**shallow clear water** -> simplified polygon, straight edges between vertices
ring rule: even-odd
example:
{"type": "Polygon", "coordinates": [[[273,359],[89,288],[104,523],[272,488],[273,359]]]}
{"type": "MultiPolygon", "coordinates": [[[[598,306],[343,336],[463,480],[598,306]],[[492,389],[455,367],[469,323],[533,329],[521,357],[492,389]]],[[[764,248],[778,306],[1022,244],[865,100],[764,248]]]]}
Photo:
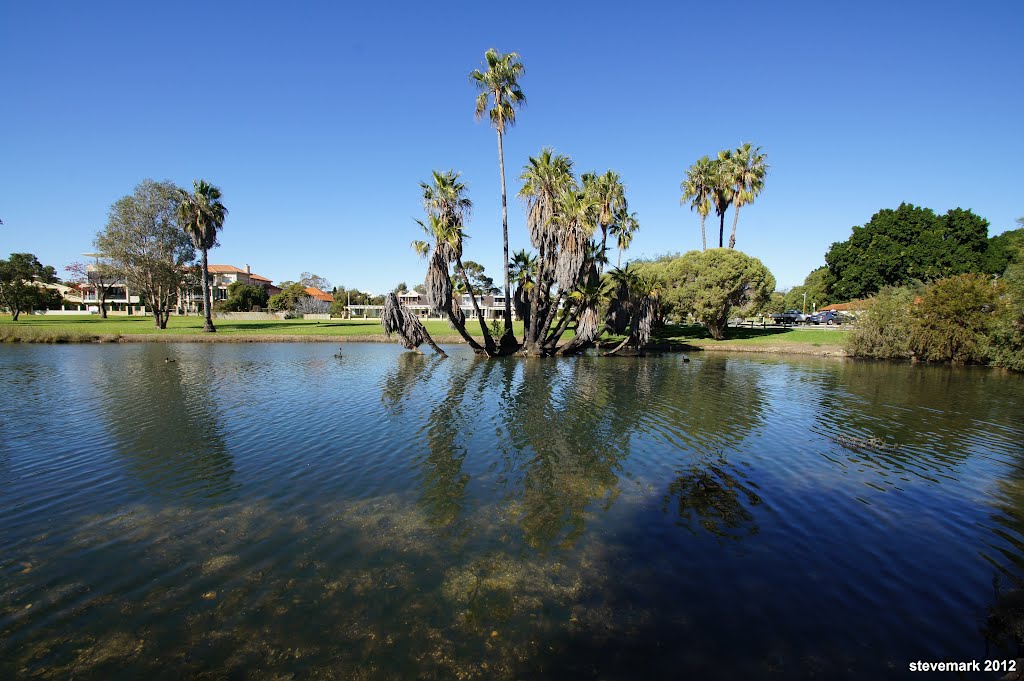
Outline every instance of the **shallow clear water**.
{"type": "Polygon", "coordinates": [[[903,678],[911,660],[1008,658],[1017,650],[991,632],[998,591],[1010,593],[1024,561],[1024,377],[979,369],[695,355],[628,359],[478,360],[458,348],[448,360],[411,355],[392,345],[348,344],[340,350],[325,344],[0,346],[0,678],[479,678],[903,678]]]}

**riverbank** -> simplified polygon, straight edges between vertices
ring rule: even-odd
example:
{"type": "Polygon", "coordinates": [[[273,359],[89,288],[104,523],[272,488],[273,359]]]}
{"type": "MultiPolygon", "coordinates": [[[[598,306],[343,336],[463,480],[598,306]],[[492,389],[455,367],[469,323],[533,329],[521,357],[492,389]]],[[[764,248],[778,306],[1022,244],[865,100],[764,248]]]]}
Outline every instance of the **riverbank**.
{"type": "MultiPolygon", "coordinates": [[[[360,342],[396,342],[385,336],[378,320],[216,320],[217,333],[210,334],[202,332],[203,320],[197,317],[171,317],[166,330],[157,329],[149,317],[112,317],[105,320],[95,316],[67,317],[23,316],[17,322],[0,318],[0,342],[23,343],[98,343],[169,342],[210,343],[322,342],[331,343],[360,342]]],[[[717,341],[708,337],[702,326],[668,326],[658,331],[652,341],[653,348],[669,351],[697,352],[701,351],[846,356],[843,346],[847,331],[838,329],[812,328],[731,328],[729,340],[717,341]]],[[[436,342],[443,344],[462,344],[462,339],[443,320],[427,320],[423,323],[436,342]]],[[[516,334],[522,336],[522,322],[516,322],[516,334]]]]}

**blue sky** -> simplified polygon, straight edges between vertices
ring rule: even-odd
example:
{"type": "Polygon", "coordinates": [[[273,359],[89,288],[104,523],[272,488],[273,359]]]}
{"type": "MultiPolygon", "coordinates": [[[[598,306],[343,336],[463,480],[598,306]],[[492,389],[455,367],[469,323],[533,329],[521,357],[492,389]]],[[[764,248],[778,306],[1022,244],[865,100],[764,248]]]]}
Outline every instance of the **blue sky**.
{"type": "Polygon", "coordinates": [[[377,292],[422,280],[424,267],[410,248],[421,212],[416,184],[434,169],[459,169],[475,203],[466,252],[499,281],[501,256],[500,191],[494,130],[473,120],[474,91],[467,77],[489,47],[520,52],[526,71],[521,84],[529,102],[506,139],[511,248],[528,247],[516,178],[527,157],[547,145],[573,157],[578,171],[615,169],[622,177],[641,226],[627,259],[700,248],[699,217],[679,205],[679,183],[695,158],[748,141],[764,147],[771,166],[764,193],[740,214],[737,247],[765,262],[783,288],[800,283],[829,247],[878,210],[906,201],[938,210],[967,207],[991,221],[990,235],[1010,229],[1024,212],[1021,165],[1024,2],[703,3],[421,3],[350,7],[342,3],[64,3],[6,2],[0,8],[0,69],[4,94],[0,114],[0,255],[27,251],[60,268],[87,252],[112,203],[145,178],[169,179],[185,187],[200,176],[220,186],[230,214],[211,262],[244,265],[279,282],[309,270],[339,284],[377,292]]]}

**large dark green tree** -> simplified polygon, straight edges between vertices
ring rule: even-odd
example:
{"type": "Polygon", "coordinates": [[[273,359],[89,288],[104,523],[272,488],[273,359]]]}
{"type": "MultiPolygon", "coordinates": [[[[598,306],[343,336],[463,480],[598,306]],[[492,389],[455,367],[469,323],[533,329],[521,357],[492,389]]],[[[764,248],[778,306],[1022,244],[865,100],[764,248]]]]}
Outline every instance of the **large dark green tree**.
{"type": "Polygon", "coordinates": [[[507,202],[503,149],[503,136],[507,128],[512,127],[516,121],[516,109],[525,104],[526,99],[517,81],[524,71],[518,53],[512,52],[503,55],[492,47],[485,54],[486,70],[473,70],[470,75],[478,90],[475,108],[476,119],[480,119],[486,111],[497,133],[502,196],[502,219],[504,254],[504,334],[502,340],[503,347],[513,343],[510,290],[507,202]]]}
{"type": "Polygon", "coordinates": [[[875,214],[866,225],[854,227],[850,239],[832,245],[824,258],[834,279],[833,291],[835,300],[850,300],[866,297],[886,286],[902,285],[915,281],[929,281],[958,274],[983,271],[988,246],[987,221],[968,210],[954,209],[937,216],[932,210],[903,203],[896,210],[884,209],[875,214]]]}
{"type": "Polygon", "coordinates": [[[59,282],[53,266],[43,266],[33,254],[25,253],[15,253],[5,260],[0,260],[0,303],[11,313],[13,321],[17,321],[21,313],[41,306],[47,299],[47,291],[42,284],[59,282]]]}
{"type": "Polygon", "coordinates": [[[194,245],[201,253],[202,284],[204,317],[204,332],[216,332],[212,319],[212,299],[210,293],[210,286],[208,266],[208,251],[217,245],[217,233],[222,227],[228,211],[220,200],[222,196],[220,189],[202,179],[193,181],[194,190],[192,193],[180,188],[180,203],[178,209],[178,219],[179,223],[194,245]]]}

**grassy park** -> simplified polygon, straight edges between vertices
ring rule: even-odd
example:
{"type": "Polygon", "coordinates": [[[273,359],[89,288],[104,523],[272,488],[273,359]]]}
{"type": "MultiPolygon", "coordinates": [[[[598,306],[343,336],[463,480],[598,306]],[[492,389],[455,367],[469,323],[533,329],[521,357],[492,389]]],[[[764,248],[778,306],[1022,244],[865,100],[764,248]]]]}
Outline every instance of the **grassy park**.
{"type": "MultiPolygon", "coordinates": [[[[377,319],[344,320],[216,320],[217,334],[203,333],[203,317],[171,316],[166,329],[157,329],[149,316],[99,318],[95,315],[77,316],[23,316],[15,323],[9,318],[0,318],[0,342],[50,343],[180,341],[213,342],[303,342],[388,341],[377,319]]],[[[679,345],[708,350],[723,350],[812,354],[842,354],[843,330],[818,328],[732,328],[726,341],[715,341],[702,326],[668,326],[658,329],[651,341],[656,344],[679,345]]],[[[426,320],[424,324],[429,333],[440,343],[461,343],[462,339],[443,320],[426,320]]],[[[468,330],[480,336],[477,324],[467,324],[468,330]]],[[[515,332],[522,334],[522,322],[515,322],[515,332]]]]}

